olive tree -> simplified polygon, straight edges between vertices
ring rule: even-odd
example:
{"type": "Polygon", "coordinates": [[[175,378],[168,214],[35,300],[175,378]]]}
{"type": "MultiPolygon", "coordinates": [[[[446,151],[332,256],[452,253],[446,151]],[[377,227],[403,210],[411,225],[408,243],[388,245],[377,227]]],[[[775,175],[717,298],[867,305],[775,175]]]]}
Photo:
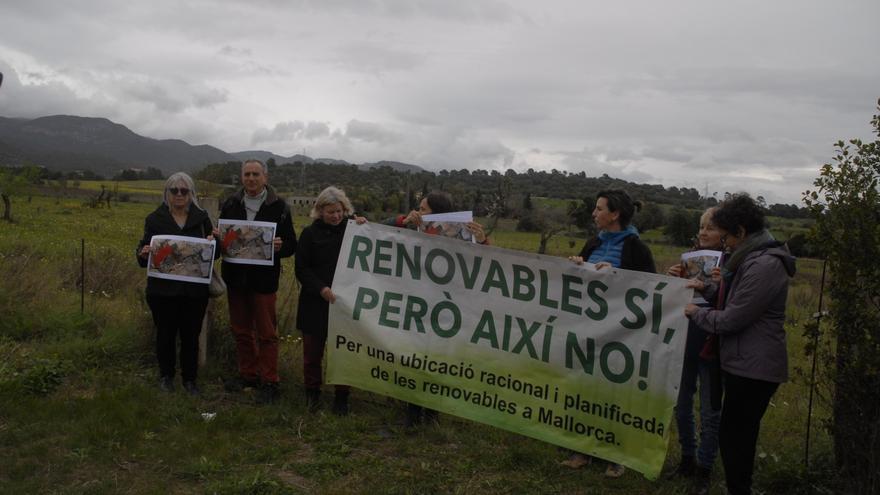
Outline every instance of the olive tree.
{"type": "Polygon", "coordinates": [[[804,192],[804,200],[817,220],[814,232],[816,244],[822,246],[832,275],[829,286],[831,335],[833,344],[825,349],[823,362],[831,389],[832,417],[829,424],[834,443],[835,460],[842,478],[852,484],[849,491],[863,493],[880,493],[880,363],[880,190],[880,100],[877,113],[872,120],[873,132],[879,139],[868,143],[856,139],[837,142],[834,162],[824,165],[814,182],[815,190],[804,192]]]}

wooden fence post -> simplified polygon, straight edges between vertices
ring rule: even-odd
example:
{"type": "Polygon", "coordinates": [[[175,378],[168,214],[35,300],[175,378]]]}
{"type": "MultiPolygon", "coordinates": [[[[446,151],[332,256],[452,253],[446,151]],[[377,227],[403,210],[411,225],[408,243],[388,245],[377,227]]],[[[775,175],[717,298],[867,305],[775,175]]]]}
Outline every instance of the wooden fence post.
{"type": "MultiPolygon", "coordinates": [[[[208,305],[203,319],[201,332],[199,336],[199,347],[198,364],[200,367],[205,365],[207,361],[207,352],[208,334],[210,330],[212,318],[211,317],[213,309],[213,301],[209,299],[208,305]]],[[[219,214],[219,199],[206,197],[199,200],[200,204],[210,216],[212,224],[216,226],[219,214]]]]}

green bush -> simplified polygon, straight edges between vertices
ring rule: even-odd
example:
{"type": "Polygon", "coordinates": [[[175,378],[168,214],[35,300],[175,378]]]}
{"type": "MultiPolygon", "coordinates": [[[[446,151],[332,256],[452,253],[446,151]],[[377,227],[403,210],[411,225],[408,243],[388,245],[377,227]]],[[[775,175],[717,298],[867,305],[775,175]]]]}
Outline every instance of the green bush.
{"type": "Polygon", "coordinates": [[[20,374],[20,379],[23,386],[26,390],[35,395],[47,395],[53,392],[62,382],[67,372],[70,368],[69,363],[51,359],[38,359],[30,367],[20,374]]]}

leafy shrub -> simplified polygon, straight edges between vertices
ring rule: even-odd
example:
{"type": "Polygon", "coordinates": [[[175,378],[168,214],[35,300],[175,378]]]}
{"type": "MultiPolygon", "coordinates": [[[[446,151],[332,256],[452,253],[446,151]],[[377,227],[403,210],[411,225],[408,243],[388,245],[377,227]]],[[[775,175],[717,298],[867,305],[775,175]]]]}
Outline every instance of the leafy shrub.
{"type": "Polygon", "coordinates": [[[37,359],[31,367],[25,370],[20,376],[21,381],[24,388],[31,393],[37,395],[47,395],[54,391],[62,382],[65,375],[70,366],[67,363],[50,359],[37,359]]]}

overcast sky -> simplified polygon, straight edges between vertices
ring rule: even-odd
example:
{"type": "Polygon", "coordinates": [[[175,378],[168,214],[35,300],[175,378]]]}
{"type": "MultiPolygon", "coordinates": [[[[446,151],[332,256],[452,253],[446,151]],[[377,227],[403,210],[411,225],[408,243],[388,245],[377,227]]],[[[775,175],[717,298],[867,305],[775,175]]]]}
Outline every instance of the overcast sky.
{"type": "Polygon", "coordinates": [[[174,1],[126,2],[95,0],[78,2],[29,0],[0,2],[0,71],[6,75],[0,95],[0,116],[31,117],[59,114],[106,117],[150,138],[180,138],[192,144],[209,144],[230,152],[260,148],[287,156],[297,153],[362,162],[386,159],[416,164],[428,169],[566,170],[719,193],[744,190],[773,202],[798,202],[841,138],[872,138],[869,123],[880,94],[880,1],[654,1],[348,0],[174,1]]]}

